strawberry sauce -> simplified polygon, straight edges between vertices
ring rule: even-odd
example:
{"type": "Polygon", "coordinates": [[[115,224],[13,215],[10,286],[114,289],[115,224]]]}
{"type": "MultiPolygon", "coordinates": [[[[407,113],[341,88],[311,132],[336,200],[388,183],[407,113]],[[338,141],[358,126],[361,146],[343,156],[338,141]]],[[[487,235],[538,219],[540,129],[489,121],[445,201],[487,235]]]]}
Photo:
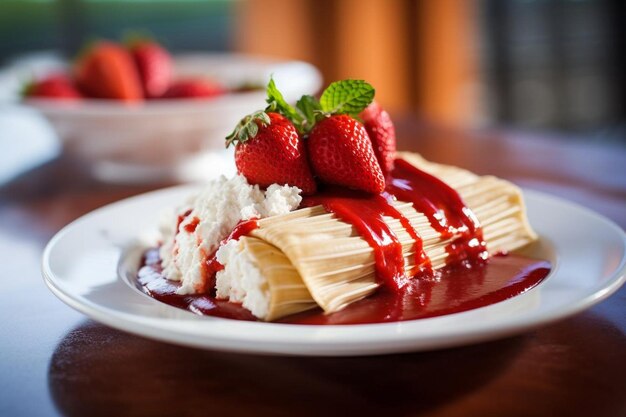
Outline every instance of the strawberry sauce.
{"type": "MultiPolygon", "coordinates": [[[[414,167],[402,159],[397,159],[383,195],[374,195],[333,187],[303,200],[301,207],[320,205],[343,221],[350,224],[370,246],[374,253],[376,275],[381,287],[376,293],[337,312],[328,315],[317,309],[282,318],[279,323],[304,324],[350,324],[377,323],[410,320],[456,313],[494,304],[520,294],[537,285],[549,274],[551,266],[549,262],[511,254],[495,254],[489,257],[478,220],[456,191],[437,178],[414,167]],[[433,228],[450,241],[447,246],[448,257],[446,267],[434,272],[423,249],[422,239],[406,217],[392,203],[397,200],[411,203],[416,210],[426,216],[433,228]],[[384,216],[397,219],[414,241],[414,267],[406,272],[401,242],[396,234],[383,220],[384,216]]],[[[147,251],[137,279],[144,292],[163,302],[198,314],[244,320],[257,320],[249,311],[237,304],[215,299],[211,294],[187,295],[175,294],[179,284],[163,277],[157,249],[147,251]]],[[[215,286],[215,274],[223,268],[212,253],[208,256],[205,271],[208,275],[208,288],[215,286]]],[[[222,244],[247,234],[258,226],[254,219],[239,224],[222,244]]],[[[187,226],[195,230],[197,223],[192,220],[187,226]]]]}
{"type": "Polygon", "coordinates": [[[246,235],[258,227],[257,219],[248,219],[250,220],[240,221],[227,238],[221,241],[217,249],[211,254],[207,258],[204,271],[208,284],[208,288],[215,288],[215,277],[216,273],[224,269],[224,266],[218,262],[216,255],[219,248],[227,243],[231,240],[237,240],[241,237],[246,235]]]}
{"type": "Polygon", "coordinates": [[[387,180],[386,191],[381,195],[373,195],[340,188],[332,188],[311,197],[305,197],[302,206],[322,205],[326,211],[334,213],[339,219],[353,226],[374,251],[377,280],[389,290],[397,291],[403,288],[416,273],[431,274],[430,263],[423,250],[422,240],[407,218],[391,204],[396,199],[412,203],[413,207],[427,217],[432,227],[441,234],[443,238],[453,239],[446,248],[450,257],[449,264],[464,262],[470,264],[486,260],[488,255],[479,222],[471,210],[466,206],[457,192],[441,180],[415,167],[401,159],[397,159],[392,174],[387,180]],[[402,246],[396,234],[383,220],[383,216],[388,216],[399,220],[404,229],[414,239],[415,267],[410,271],[405,271],[402,246]]]}
{"type": "Polygon", "coordinates": [[[158,249],[150,249],[145,253],[141,268],[138,273],[138,282],[141,290],[153,298],[166,304],[176,307],[188,310],[196,314],[233,319],[255,321],[256,319],[249,311],[237,304],[222,300],[218,300],[210,294],[178,295],[176,292],[180,285],[178,282],[166,279],[162,274],[161,262],[158,249]]]}
{"type": "Polygon", "coordinates": [[[431,226],[441,234],[443,238],[457,237],[448,245],[447,250],[452,257],[452,263],[459,262],[465,260],[474,261],[485,260],[488,256],[480,225],[473,212],[465,204],[458,193],[444,182],[401,159],[396,159],[394,169],[391,176],[387,181],[386,192],[394,196],[399,200],[412,203],[416,211],[423,213],[429,220],[431,226]]]}
{"type": "Polygon", "coordinates": [[[307,207],[322,205],[326,211],[334,213],[341,220],[352,225],[367,242],[374,251],[376,274],[381,283],[392,290],[397,291],[406,285],[407,281],[404,265],[404,259],[402,249],[402,245],[394,232],[383,219],[383,215],[398,219],[405,228],[413,233],[417,241],[421,241],[405,216],[388,202],[386,198],[380,195],[370,195],[349,190],[337,190],[337,189],[310,197],[306,197],[303,202],[303,206],[307,207]]]}

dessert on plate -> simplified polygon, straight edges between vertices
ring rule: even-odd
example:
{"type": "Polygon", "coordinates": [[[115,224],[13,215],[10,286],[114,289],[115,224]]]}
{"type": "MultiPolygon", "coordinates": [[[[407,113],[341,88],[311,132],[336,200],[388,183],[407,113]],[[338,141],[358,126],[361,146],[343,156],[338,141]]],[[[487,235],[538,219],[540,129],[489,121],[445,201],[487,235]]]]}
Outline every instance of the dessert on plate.
{"type": "Polygon", "coordinates": [[[147,294],[159,300],[199,314],[249,320],[274,321],[301,324],[351,324],[409,320],[464,311],[505,300],[536,286],[550,272],[549,262],[510,253],[538,239],[527,220],[521,191],[510,182],[491,176],[479,176],[461,168],[429,162],[416,153],[396,152],[395,130],[389,114],[374,100],[374,88],[362,80],[334,81],[319,97],[303,96],[294,107],[286,103],[273,81],[269,80],[267,108],[244,117],[225,141],[235,147],[236,177],[216,179],[163,219],[160,246],[146,252],[137,282],[147,294]]]}

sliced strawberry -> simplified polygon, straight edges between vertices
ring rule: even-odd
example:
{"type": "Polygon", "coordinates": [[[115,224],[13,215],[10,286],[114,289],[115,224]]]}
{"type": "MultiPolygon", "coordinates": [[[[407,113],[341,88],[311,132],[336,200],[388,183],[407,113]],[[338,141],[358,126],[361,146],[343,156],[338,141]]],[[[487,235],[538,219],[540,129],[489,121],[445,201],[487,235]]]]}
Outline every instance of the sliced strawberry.
{"type": "Polygon", "coordinates": [[[97,43],[80,56],[74,66],[75,79],[80,90],[90,97],[108,99],[116,99],[126,101],[137,101],[143,98],[142,88],[137,68],[129,52],[118,44],[106,41],[102,41],[97,43]]]}
{"type": "Polygon", "coordinates": [[[69,100],[76,100],[81,98],[81,95],[72,82],[69,77],[63,74],[53,74],[42,79],[31,82],[24,88],[23,93],[24,97],[39,97],[69,100]]]}
{"type": "Polygon", "coordinates": [[[220,84],[211,80],[201,79],[187,79],[174,82],[168,90],[163,96],[163,98],[189,98],[202,99],[216,97],[224,94],[228,91],[220,84]]]}
{"type": "Polygon", "coordinates": [[[383,173],[386,177],[393,169],[396,150],[396,141],[395,128],[390,116],[377,102],[373,102],[364,110],[359,115],[371,141],[374,151],[383,173]]]}
{"type": "Polygon", "coordinates": [[[239,173],[247,178],[248,182],[263,187],[267,187],[273,184],[296,186],[301,189],[304,194],[313,194],[316,190],[316,184],[310,170],[303,142],[293,124],[286,118],[278,113],[270,112],[258,112],[243,119],[232,134],[227,139],[227,144],[236,143],[235,154],[235,162],[239,173]]]}
{"type": "Polygon", "coordinates": [[[363,125],[353,118],[347,115],[332,115],[317,123],[310,133],[307,143],[309,157],[313,171],[322,181],[372,193],[381,193],[385,187],[385,179],[375,155],[371,142],[363,125]]]}
{"type": "Polygon", "coordinates": [[[141,79],[143,91],[146,98],[155,98],[160,97],[167,92],[170,86],[173,69],[172,68],[172,59],[168,51],[156,42],[148,40],[139,40],[141,41],[132,42],[129,49],[137,66],[141,79]]]}

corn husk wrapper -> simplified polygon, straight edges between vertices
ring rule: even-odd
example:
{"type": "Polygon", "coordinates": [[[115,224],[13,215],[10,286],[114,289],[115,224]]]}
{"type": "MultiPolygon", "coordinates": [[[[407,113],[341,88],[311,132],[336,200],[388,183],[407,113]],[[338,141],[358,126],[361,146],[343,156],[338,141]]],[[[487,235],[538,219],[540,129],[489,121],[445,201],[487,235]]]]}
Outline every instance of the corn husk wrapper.
{"type": "MultiPolygon", "coordinates": [[[[257,267],[266,278],[270,297],[269,313],[264,319],[269,321],[319,306],[327,313],[335,312],[369,295],[378,288],[373,250],[351,225],[339,220],[319,206],[300,209],[284,215],[259,220],[259,228],[241,240],[244,249],[251,255],[257,267]]],[[[403,153],[398,156],[445,182],[459,193],[467,206],[473,211],[480,222],[489,252],[512,251],[526,245],[537,238],[528,223],[521,191],[511,183],[492,176],[479,176],[460,168],[428,162],[416,154],[403,153]]],[[[415,228],[423,241],[423,248],[434,270],[445,266],[447,256],[446,247],[456,236],[445,239],[432,227],[425,215],[416,211],[411,203],[397,202],[396,206],[415,228]]],[[[389,217],[384,220],[396,234],[402,244],[406,270],[410,271],[415,262],[414,241],[397,219],[389,217]]]]}

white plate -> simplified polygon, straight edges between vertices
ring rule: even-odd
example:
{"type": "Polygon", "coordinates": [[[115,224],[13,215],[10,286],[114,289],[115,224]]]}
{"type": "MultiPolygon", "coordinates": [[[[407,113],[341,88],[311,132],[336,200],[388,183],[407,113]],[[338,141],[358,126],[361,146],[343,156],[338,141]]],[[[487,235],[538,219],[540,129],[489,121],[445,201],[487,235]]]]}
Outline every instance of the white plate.
{"type": "Polygon", "coordinates": [[[116,328],[155,339],[197,347],[232,351],[296,355],[365,355],[433,349],[468,344],[515,334],[570,316],[599,302],[614,292],[623,284],[626,267],[626,236],[621,228],[608,220],[584,208],[538,192],[525,191],[530,221],[541,237],[540,242],[527,250],[533,255],[552,260],[554,267],[547,279],[537,287],[517,297],[490,306],[452,315],[394,323],[334,326],[291,325],[241,321],[201,316],[163,304],[142,293],[133,284],[142,251],[156,241],[156,228],[162,208],[175,205],[196,189],[191,185],[152,192],[109,205],[80,218],[63,229],[48,243],[43,256],[43,273],[48,287],[65,303],[98,321],[116,328]]]}

